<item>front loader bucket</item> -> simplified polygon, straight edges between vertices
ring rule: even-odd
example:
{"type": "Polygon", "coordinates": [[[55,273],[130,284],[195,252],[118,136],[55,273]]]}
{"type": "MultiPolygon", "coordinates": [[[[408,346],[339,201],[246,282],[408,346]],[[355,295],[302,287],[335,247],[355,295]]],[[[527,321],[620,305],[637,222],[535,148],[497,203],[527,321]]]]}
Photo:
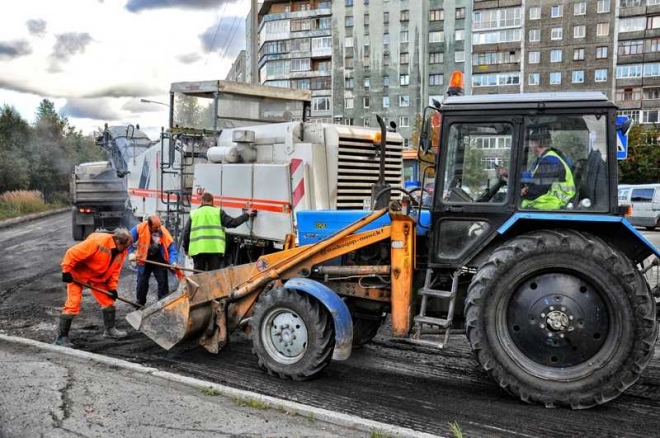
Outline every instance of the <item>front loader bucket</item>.
{"type": "Polygon", "coordinates": [[[183,340],[202,335],[209,329],[214,327],[218,299],[227,297],[235,287],[247,280],[254,269],[255,264],[247,264],[193,275],[185,278],[185,285],[176,292],[153,304],[141,310],[127,314],[126,319],[132,327],[146,335],[164,349],[169,350],[183,340]]]}

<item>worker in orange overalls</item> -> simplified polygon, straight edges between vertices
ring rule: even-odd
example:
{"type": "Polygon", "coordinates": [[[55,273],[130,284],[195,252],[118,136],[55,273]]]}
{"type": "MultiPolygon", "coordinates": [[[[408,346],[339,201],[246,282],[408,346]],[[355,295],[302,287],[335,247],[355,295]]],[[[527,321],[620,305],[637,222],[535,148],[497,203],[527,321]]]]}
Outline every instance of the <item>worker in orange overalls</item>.
{"type": "Polygon", "coordinates": [[[132,237],[127,229],[119,228],[113,234],[99,233],[93,233],[85,240],[68,249],[62,263],[62,281],[68,284],[67,289],[67,298],[60,317],[58,333],[54,344],[69,347],[73,347],[68,335],[73,318],[79,314],[83,287],[73,281],[78,281],[108,291],[112,297],[91,289],[91,292],[101,306],[103,311],[104,330],[103,337],[121,338],[126,336],[126,332],[120,331],[115,328],[115,315],[116,310],[114,304],[117,297],[117,289],[120,275],[127,249],[132,243],[132,237]]]}
{"type": "MultiPolygon", "coordinates": [[[[138,304],[145,306],[149,285],[149,280],[153,272],[158,286],[158,301],[169,295],[168,268],[146,262],[144,260],[177,266],[178,254],[174,240],[169,232],[163,225],[158,215],[152,214],[143,222],[134,227],[131,231],[131,237],[136,242],[137,248],[134,253],[132,247],[129,248],[129,261],[137,263],[137,281],[136,300],[138,304]]],[[[179,280],[183,280],[183,272],[175,269],[174,271],[179,280]]]]}

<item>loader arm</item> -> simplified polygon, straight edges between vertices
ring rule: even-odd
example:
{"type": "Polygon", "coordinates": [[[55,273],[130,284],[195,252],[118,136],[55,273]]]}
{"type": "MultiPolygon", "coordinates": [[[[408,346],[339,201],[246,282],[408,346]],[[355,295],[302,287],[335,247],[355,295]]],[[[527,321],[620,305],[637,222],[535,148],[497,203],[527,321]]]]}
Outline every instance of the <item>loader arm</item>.
{"type": "MultiPolygon", "coordinates": [[[[311,268],[315,265],[392,237],[392,225],[357,234],[352,234],[387,213],[389,209],[381,209],[355,222],[324,240],[317,243],[263,256],[257,262],[193,275],[187,278],[185,288],[140,312],[135,312],[127,318],[134,327],[144,333],[165,349],[169,349],[184,339],[198,336],[200,343],[211,352],[216,352],[227,342],[227,338],[243,321],[262,291],[269,285],[285,281],[296,276],[308,276],[311,268]]],[[[415,262],[409,257],[398,267],[392,267],[393,291],[398,288],[407,298],[403,300],[408,302],[411,288],[407,285],[415,262]]],[[[407,216],[407,222],[399,227],[402,233],[414,235],[414,228],[407,216]]],[[[408,304],[402,303],[396,317],[407,321],[408,304]]]]}

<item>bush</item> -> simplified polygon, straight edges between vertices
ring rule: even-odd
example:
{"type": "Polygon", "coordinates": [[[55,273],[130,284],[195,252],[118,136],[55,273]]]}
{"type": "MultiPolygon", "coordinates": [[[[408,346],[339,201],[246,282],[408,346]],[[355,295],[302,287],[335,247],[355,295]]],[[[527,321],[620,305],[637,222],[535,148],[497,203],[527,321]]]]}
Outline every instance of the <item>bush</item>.
{"type": "Polygon", "coordinates": [[[45,202],[41,193],[41,192],[34,190],[30,191],[24,190],[18,190],[16,191],[11,191],[0,194],[0,219],[5,219],[19,216],[31,213],[46,211],[50,208],[45,202]]]}

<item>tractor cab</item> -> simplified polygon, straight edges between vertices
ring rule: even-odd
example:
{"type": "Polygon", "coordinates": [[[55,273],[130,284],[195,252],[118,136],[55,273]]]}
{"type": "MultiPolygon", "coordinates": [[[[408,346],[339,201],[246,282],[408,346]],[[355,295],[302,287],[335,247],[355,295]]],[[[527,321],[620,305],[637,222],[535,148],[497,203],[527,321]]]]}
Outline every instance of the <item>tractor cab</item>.
{"type": "Polygon", "coordinates": [[[584,215],[618,215],[616,178],[609,177],[616,174],[616,106],[600,93],[576,93],[568,92],[469,96],[449,96],[444,101],[426,109],[420,153],[433,154],[436,175],[432,212],[433,241],[430,261],[438,266],[455,267],[465,266],[512,221],[542,213],[546,221],[565,214],[584,215]]]}

